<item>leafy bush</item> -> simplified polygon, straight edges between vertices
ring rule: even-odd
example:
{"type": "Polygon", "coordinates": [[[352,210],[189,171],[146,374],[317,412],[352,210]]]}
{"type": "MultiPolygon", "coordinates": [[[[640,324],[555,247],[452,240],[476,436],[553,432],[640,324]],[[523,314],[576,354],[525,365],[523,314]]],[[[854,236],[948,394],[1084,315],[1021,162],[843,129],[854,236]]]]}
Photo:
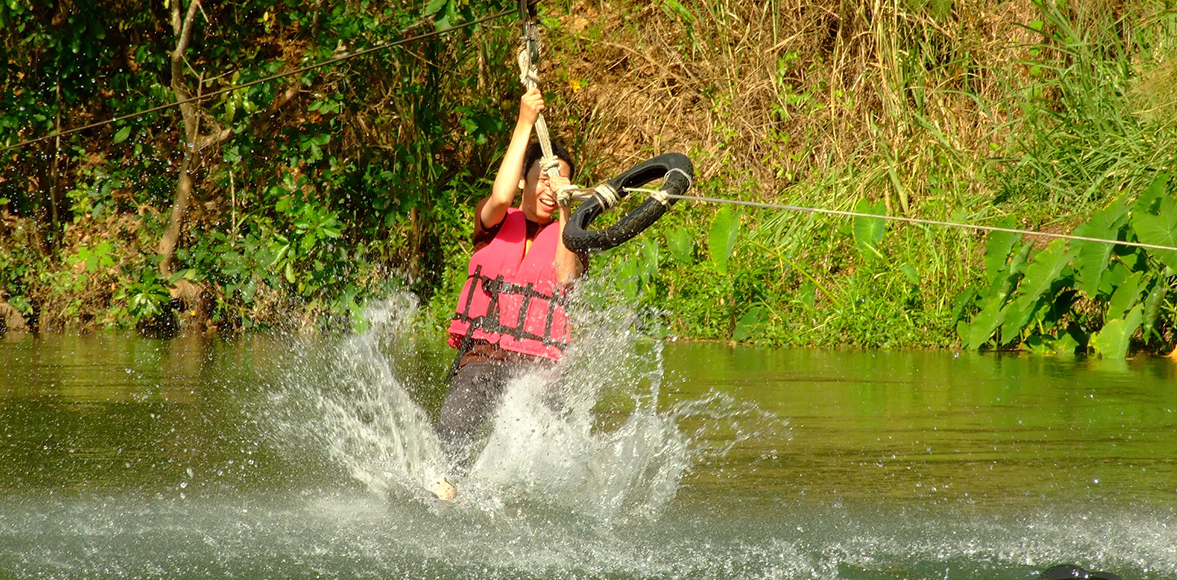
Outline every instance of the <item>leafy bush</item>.
{"type": "MultiPolygon", "coordinates": [[[[1174,316],[1172,294],[1177,275],[1177,251],[1152,249],[1088,241],[1057,240],[1035,252],[1030,242],[1018,243],[1019,235],[994,233],[990,238],[985,253],[987,280],[983,286],[970,288],[960,297],[961,313],[968,317],[957,324],[963,345],[975,349],[985,346],[1023,348],[1041,352],[1070,353],[1090,348],[1103,357],[1123,359],[1134,339],[1142,346],[1172,347],[1174,316]]],[[[1095,213],[1073,232],[1079,236],[1177,248],[1177,182],[1168,173],[1158,175],[1147,189],[1132,200],[1123,195],[1095,213]]]]}

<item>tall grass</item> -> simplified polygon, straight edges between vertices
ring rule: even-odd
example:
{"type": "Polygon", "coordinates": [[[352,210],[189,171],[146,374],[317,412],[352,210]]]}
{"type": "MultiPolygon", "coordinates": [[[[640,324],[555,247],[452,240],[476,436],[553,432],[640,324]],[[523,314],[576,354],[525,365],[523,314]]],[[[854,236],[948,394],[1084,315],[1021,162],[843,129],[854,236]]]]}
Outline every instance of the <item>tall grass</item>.
{"type": "MultiPolygon", "coordinates": [[[[549,74],[570,82],[556,84],[582,138],[584,156],[596,159],[600,180],[664,149],[686,151],[697,164],[698,186],[708,194],[850,210],[861,199],[884,202],[889,213],[979,223],[1008,218],[1029,227],[1074,225],[1088,209],[1174,164],[1177,65],[1165,60],[1177,41],[1174,12],[1161,1],[1135,3],[1031,1],[849,0],[831,5],[810,0],[602,2],[580,0],[555,22],[549,74]]],[[[681,333],[728,338],[737,318],[758,302],[774,314],[758,337],[766,342],[901,345],[952,344],[955,296],[978,275],[982,237],[961,231],[902,226],[890,228],[880,248],[888,259],[872,262],[857,253],[848,222],[842,219],[769,212],[744,213],[747,230],[735,252],[745,251],[744,274],[761,276],[761,285],[719,324],[713,309],[719,299],[739,300],[738,282],[723,281],[701,261],[689,266],[663,264],[665,283],[683,297],[691,284],[713,287],[677,302],[681,333]]],[[[660,228],[687,228],[703,236],[716,209],[695,206],[677,210],[660,228]]]]}
{"type": "Polygon", "coordinates": [[[1051,2],[1041,5],[1041,19],[1033,23],[1042,36],[1027,62],[1033,81],[1022,86],[1023,112],[1017,134],[1020,156],[1002,174],[1008,177],[998,195],[1002,199],[1019,197],[1033,203],[1044,202],[1067,213],[1082,214],[1123,191],[1143,190],[1159,171],[1173,167],[1177,157],[1177,127],[1172,116],[1149,114],[1140,104],[1174,99],[1173,84],[1154,84],[1150,87],[1145,81],[1156,76],[1157,66],[1165,63],[1177,34],[1175,13],[1159,11],[1159,4],[1144,3],[1138,13],[1115,14],[1113,4],[1065,9],[1051,2]]]}

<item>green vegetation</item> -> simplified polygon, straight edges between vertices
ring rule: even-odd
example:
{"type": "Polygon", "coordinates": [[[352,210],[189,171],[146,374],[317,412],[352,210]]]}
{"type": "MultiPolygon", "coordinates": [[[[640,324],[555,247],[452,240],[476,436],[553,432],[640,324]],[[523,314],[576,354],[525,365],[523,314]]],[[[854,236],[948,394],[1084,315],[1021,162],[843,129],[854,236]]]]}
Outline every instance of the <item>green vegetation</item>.
{"type": "MultiPolygon", "coordinates": [[[[970,320],[957,324],[964,346],[1018,346],[1041,352],[1073,354],[1077,349],[1091,347],[1099,356],[1123,359],[1138,329],[1142,345],[1166,341],[1165,333],[1174,326],[1176,312],[1170,299],[1177,276],[1177,252],[1081,241],[1058,240],[1034,253],[1030,242],[1017,246],[1017,235],[997,233],[990,236],[985,255],[988,284],[961,295],[961,309],[977,310],[970,320]]],[[[1124,195],[1093,214],[1089,220],[1076,229],[1076,234],[1091,238],[1117,240],[1172,247],[1177,240],[1177,186],[1166,173],[1161,175],[1141,194],[1127,203],[1124,195]]]]}
{"type": "MultiPolygon", "coordinates": [[[[696,163],[695,193],[716,197],[1044,230],[1132,240],[1174,238],[1168,188],[1157,179],[1177,169],[1177,12],[1168,0],[1093,5],[1050,0],[845,2],[834,8],[808,0],[657,2],[552,0],[541,5],[546,56],[540,72],[554,135],[572,147],[582,163],[575,181],[594,184],[667,149],[683,151],[696,163]]],[[[0,153],[0,296],[41,329],[136,326],[345,328],[364,299],[406,286],[422,297],[441,329],[465,270],[472,204],[485,192],[518,102],[513,16],[149,115],[0,153]]],[[[678,336],[789,345],[955,346],[1067,351],[1084,346],[1113,357],[1134,346],[1165,352],[1175,346],[1173,281],[1167,253],[1084,244],[1035,245],[1002,235],[790,212],[710,206],[683,200],[648,233],[594,260],[591,275],[614,285],[618,295],[665,314],[668,330],[678,336]]],[[[373,1],[298,5],[267,0],[191,8],[191,3],[103,3],[83,7],[32,0],[0,2],[0,26],[15,32],[0,39],[0,146],[203,94],[422,32],[444,28],[510,7],[504,3],[438,0],[427,5],[373,1]]]]}
{"type": "MultiPolygon", "coordinates": [[[[510,104],[510,76],[488,73],[483,62],[508,60],[512,35],[508,28],[472,28],[372,54],[109,125],[3,151],[0,167],[0,294],[43,330],[99,326],[256,328],[345,326],[362,300],[408,284],[428,292],[460,245],[454,235],[466,228],[463,210],[475,196],[504,130],[500,109],[510,104]]],[[[34,0],[0,2],[0,26],[9,31],[0,42],[0,146],[206,94],[502,10],[504,3],[433,2],[423,11],[414,3],[288,3],[265,0],[207,5],[184,1],[65,4],[34,0]]]]}
{"type": "MultiPolygon", "coordinates": [[[[703,195],[1058,232],[1067,231],[1114,198],[1142,193],[1159,173],[1174,170],[1177,159],[1175,60],[1167,60],[1177,40],[1177,15],[1169,4],[1155,2],[1116,8],[1042,2],[996,4],[992,2],[845,4],[832,14],[807,3],[778,1],[758,5],[708,0],[695,9],[676,3],[622,18],[593,18],[568,51],[592,54],[591,60],[629,64],[601,93],[625,84],[661,88],[678,99],[667,106],[631,91],[615,114],[602,115],[601,141],[616,149],[605,133],[645,134],[654,154],[670,134],[686,144],[701,173],[696,185],[703,195]],[[683,100],[698,100],[702,108],[675,108],[683,100]],[[673,33],[664,32],[666,18],[680,24],[673,33]]],[[[976,329],[977,340],[962,331],[964,346],[1046,350],[1039,346],[1053,330],[992,342],[972,314],[1007,306],[987,290],[996,270],[992,239],[962,230],[758,210],[743,212],[734,247],[716,240],[728,240],[727,208],[689,207],[679,209],[632,247],[617,251],[610,274],[629,283],[647,306],[668,311],[671,331],[682,336],[793,345],[948,346],[961,344],[956,327],[976,329]],[[659,252],[671,255],[654,274],[641,267],[659,252]]],[[[1140,325],[1116,324],[1124,334],[1153,321],[1136,343],[1166,353],[1176,341],[1170,318],[1143,316],[1140,325]]],[[[1022,281],[1022,324],[1048,328],[1043,305],[1056,287],[1035,290],[1022,281]]],[[[1154,268],[1145,282],[1160,313],[1173,309],[1169,280],[1154,268]]],[[[1041,279],[1066,277],[1067,254],[1044,254],[1030,261],[1056,258],[1041,279]]],[[[1074,305],[1085,313],[1107,298],[1093,294],[1074,305]]],[[[1086,335],[1098,331],[1104,319],[1088,316],[1086,335]]],[[[575,97],[599,103],[591,85],[575,97]]],[[[639,156],[648,149],[622,150],[620,157],[639,156]]],[[[1104,341],[1095,341],[1097,352],[1112,352],[1104,341]]]]}

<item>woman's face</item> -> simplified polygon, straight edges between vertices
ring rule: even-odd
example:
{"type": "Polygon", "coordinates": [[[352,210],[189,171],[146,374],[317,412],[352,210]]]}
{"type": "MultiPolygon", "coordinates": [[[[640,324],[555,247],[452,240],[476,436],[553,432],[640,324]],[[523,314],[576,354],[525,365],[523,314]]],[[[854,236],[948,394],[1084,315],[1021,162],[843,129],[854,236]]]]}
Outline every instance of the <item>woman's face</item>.
{"type": "MultiPolygon", "coordinates": [[[[541,174],[539,161],[535,161],[529,168],[525,176],[523,186],[523,199],[521,205],[521,209],[529,219],[541,224],[550,222],[558,209],[555,191],[552,189],[548,174],[541,174]]],[[[571,168],[566,161],[560,160],[559,170],[562,177],[571,178],[571,168]]]]}

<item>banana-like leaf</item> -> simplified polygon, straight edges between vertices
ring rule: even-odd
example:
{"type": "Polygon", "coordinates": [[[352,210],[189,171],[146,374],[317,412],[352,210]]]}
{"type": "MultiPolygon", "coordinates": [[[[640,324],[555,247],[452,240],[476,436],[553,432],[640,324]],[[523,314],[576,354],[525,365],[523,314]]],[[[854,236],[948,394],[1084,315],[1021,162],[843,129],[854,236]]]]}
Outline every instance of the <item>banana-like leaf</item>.
{"type": "MultiPolygon", "coordinates": [[[[885,234],[886,221],[880,218],[870,218],[856,215],[853,219],[853,228],[854,238],[859,251],[865,259],[870,260],[883,257],[878,248],[885,234]]],[[[886,211],[885,202],[881,201],[876,204],[872,204],[864,198],[860,200],[856,206],[855,211],[859,213],[878,215],[885,215],[886,211]]]]}
{"type": "Polygon", "coordinates": [[[992,296],[1000,294],[1008,296],[1013,290],[1025,271],[1032,248],[1032,243],[1025,242],[1008,262],[1007,269],[1002,271],[996,278],[991,279],[990,284],[984,296],[992,296]]]}
{"type": "Polygon", "coordinates": [[[1156,213],[1156,207],[1169,190],[1169,184],[1171,176],[1167,173],[1161,172],[1154,180],[1146,190],[1139,196],[1134,205],[1134,211],[1142,213],[1156,213]]]}
{"type": "Polygon", "coordinates": [[[1027,242],[1021,248],[1018,253],[1014,255],[1009,264],[1009,271],[1011,275],[1022,275],[1026,270],[1029,259],[1030,253],[1033,247],[1031,243],[1027,242]]]}
{"type": "Polygon", "coordinates": [[[732,340],[737,342],[742,341],[760,334],[767,323],[769,318],[769,313],[763,306],[753,306],[737,321],[733,330],[732,340]]]}
{"type": "Polygon", "coordinates": [[[1060,337],[1042,336],[1032,336],[1028,338],[1025,344],[1030,351],[1037,354],[1044,355],[1048,354],[1055,355],[1073,355],[1081,345],[1071,334],[1064,332],[1060,337]]]}
{"type": "MultiPolygon", "coordinates": [[[[1070,249],[1066,246],[1066,240],[1059,239],[1053,242],[1045,249],[1036,254],[1026,269],[1025,276],[1016,291],[1015,301],[1019,312],[1032,314],[1035,304],[1059,277],[1063,270],[1078,252],[1070,249]]],[[[1020,332],[1020,326],[1015,329],[1011,328],[1012,332],[1020,332]]],[[[1027,314],[1025,320],[1030,319],[1027,314]]]]}
{"type": "Polygon", "coordinates": [[[656,239],[643,240],[640,247],[644,269],[642,273],[644,282],[648,283],[649,279],[657,274],[660,265],[659,260],[661,254],[658,243],[656,239]]]}
{"type": "MultiPolygon", "coordinates": [[[[1133,228],[1141,242],[1146,244],[1170,247],[1177,247],[1177,210],[1171,197],[1162,201],[1160,215],[1154,215],[1143,212],[1133,212],[1131,220],[1133,228]]],[[[1170,268],[1177,269],[1177,251],[1149,249],[1148,252],[1170,268]]]]}
{"type": "Polygon", "coordinates": [[[1020,337],[1020,333],[1036,310],[1036,304],[1023,305],[1020,301],[1014,301],[1009,304],[1001,328],[1001,340],[1002,344],[1007,345],[1012,343],[1020,337]]]}
{"type": "Polygon", "coordinates": [[[712,224],[709,239],[709,249],[712,261],[720,274],[728,274],[728,262],[738,236],[740,224],[738,215],[731,211],[730,206],[726,205],[717,212],[712,224]]]}
{"type": "Polygon", "coordinates": [[[917,285],[921,282],[920,276],[913,266],[909,263],[905,263],[898,268],[912,284],[917,285]]]}
{"type": "Polygon", "coordinates": [[[1149,342],[1154,331],[1156,321],[1163,299],[1167,293],[1169,287],[1166,281],[1170,276],[1164,275],[1161,280],[1156,281],[1152,289],[1148,294],[1144,302],[1144,311],[1142,323],[1142,337],[1145,342],[1149,342]]]}
{"type": "MultiPolygon", "coordinates": [[[[1006,269],[1007,259],[1015,243],[1021,238],[1021,234],[995,231],[990,233],[987,240],[984,257],[984,261],[986,278],[991,281],[996,279],[998,275],[1006,269]]],[[[1013,218],[1009,217],[998,223],[998,227],[1012,228],[1014,224],[1013,218]]]]}
{"type": "MultiPolygon", "coordinates": [[[[1094,299],[1098,291],[1101,279],[1108,266],[1108,261],[1114,248],[1112,244],[1084,241],[1076,241],[1074,245],[1079,252],[1075,262],[1077,287],[1090,298],[1094,299]]],[[[1128,209],[1124,202],[1125,198],[1122,196],[1106,207],[1094,213],[1089,220],[1074,230],[1074,235],[1093,238],[1115,240],[1120,229],[1124,224],[1128,209]]]]}
{"type": "Polygon", "coordinates": [[[1143,276],[1143,272],[1135,272],[1117,288],[1109,300],[1107,312],[1105,316],[1105,320],[1110,320],[1123,318],[1125,313],[1136,303],[1140,293],[1140,286],[1143,276]]]}
{"type": "Polygon", "coordinates": [[[693,252],[693,240],[691,234],[684,228],[675,228],[666,232],[666,238],[668,251],[674,260],[683,267],[692,265],[694,261],[693,252]]]}
{"type": "Polygon", "coordinates": [[[1101,357],[1109,359],[1124,359],[1127,355],[1131,337],[1140,326],[1143,312],[1143,305],[1138,305],[1129,312],[1125,318],[1108,321],[1100,331],[1091,337],[1090,344],[1101,357]]]}
{"type": "Polygon", "coordinates": [[[973,319],[967,327],[967,332],[961,334],[965,348],[974,350],[978,349],[986,343],[997,328],[1001,326],[1007,314],[1007,308],[1004,295],[995,295],[988,300],[985,306],[973,319]]]}

